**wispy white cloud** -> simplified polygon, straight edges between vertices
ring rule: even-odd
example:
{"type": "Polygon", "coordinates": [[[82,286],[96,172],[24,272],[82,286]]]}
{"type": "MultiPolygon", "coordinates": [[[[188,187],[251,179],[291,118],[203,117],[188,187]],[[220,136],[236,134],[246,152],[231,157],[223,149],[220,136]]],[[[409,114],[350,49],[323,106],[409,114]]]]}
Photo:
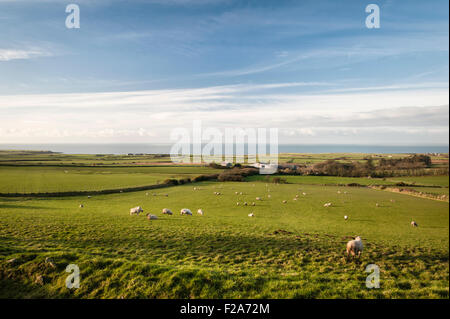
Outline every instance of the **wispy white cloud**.
{"type": "Polygon", "coordinates": [[[6,61],[22,59],[28,59],[40,57],[47,57],[52,55],[50,52],[39,49],[4,49],[0,48],[0,61],[6,61]]]}
{"type": "MultiPolygon", "coordinates": [[[[138,142],[169,142],[170,130],[177,126],[190,129],[195,119],[201,119],[205,126],[222,129],[226,127],[279,127],[282,131],[282,142],[295,141],[300,138],[304,141],[328,141],[338,142],[339,137],[350,136],[354,139],[365,138],[367,143],[376,143],[385,140],[401,142],[410,139],[419,142],[448,143],[448,89],[443,88],[427,89],[410,89],[405,85],[399,90],[374,90],[320,94],[280,93],[279,89],[312,84],[308,83],[274,83],[253,85],[247,84],[189,89],[156,90],[142,91],[95,93],[0,96],[0,142],[23,141],[53,142],[57,140],[65,141],[90,142],[119,141],[138,142]]],[[[320,86],[325,83],[315,83],[320,86]]]]}

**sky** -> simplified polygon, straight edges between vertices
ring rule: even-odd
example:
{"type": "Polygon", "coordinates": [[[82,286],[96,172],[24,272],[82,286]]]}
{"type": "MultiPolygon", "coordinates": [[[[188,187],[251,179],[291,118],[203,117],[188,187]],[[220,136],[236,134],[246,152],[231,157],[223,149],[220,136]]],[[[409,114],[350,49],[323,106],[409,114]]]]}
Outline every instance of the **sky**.
{"type": "Polygon", "coordinates": [[[279,144],[439,145],[448,145],[449,123],[449,21],[447,0],[422,1],[324,0],[319,1],[155,0],[122,1],[118,0],[77,1],[45,0],[0,0],[0,143],[169,143],[171,131],[176,128],[192,129],[193,120],[201,120],[203,128],[279,128],[279,144]],[[368,29],[365,24],[367,4],[376,3],[380,9],[380,29],[368,29]],[[80,9],[80,29],[66,29],[66,5],[76,3],[80,9]]]}

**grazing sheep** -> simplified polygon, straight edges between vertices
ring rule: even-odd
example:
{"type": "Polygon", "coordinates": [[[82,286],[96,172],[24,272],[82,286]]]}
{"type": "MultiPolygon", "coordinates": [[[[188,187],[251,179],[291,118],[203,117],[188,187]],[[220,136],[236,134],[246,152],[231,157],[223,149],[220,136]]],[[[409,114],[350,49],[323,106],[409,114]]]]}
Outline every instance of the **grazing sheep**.
{"type": "Polygon", "coordinates": [[[248,213],[248,217],[254,217],[254,213],[253,212],[249,214],[248,213]]]}
{"type": "Polygon", "coordinates": [[[89,199],[92,197],[90,195],[86,197],[89,199]]]}
{"type": "Polygon", "coordinates": [[[237,195],[238,193],[236,190],[235,194],[237,195]]]}
{"type": "Polygon", "coordinates": [[[298,198],[300,196],[297,194],[296,193],[295,198],[298,198]]]}
{"type": "Polygon", "coordinates": [[[84,206],[85,205],[81,204],[80,203],[79,208],[83,208],[84,206]]]}
{"type": "Polygon", "coordinates": [[[157,218],[157,216],[156,215],[148,214],[150,213],[146,214],[148,220],[156,220],[157,218]]]}
{"type": "Polygon", "coordinates": [[[197,213],[200,215],[203,215],[203,210],[202,209],[198,209],[197,213]]]}
{"type": "Polygon", "coordinates": [[[346,216],[345,214],[344,219],[347,220],[348,218],[347,214],[346,216]]]}
{"type": "Polygon", "coordinates": [[[169,209],[165,208],[162,210],[162,214],[172,215],[174,213],[169,209]]]}
{"type": "Polygon", "coordinates": [[[411,226],[414,227],[418,227],[418,225],[415,221],[411,221],[411,226]]]}
{"type": "Polygon", "coordinates": [[[150,194],[147,192],[146,195],[147,196],[150,194]]]}
{"type": "Polygon", "coordinates": [[[169,195],[170,194],[165,194],[165,197],[168,197],[169,195]]]}
{"type": "Polygon", "coordinates": [[[284,200],[281,202],[286,203],[287,203],[287,200],[284,200]]]}
{"type": "Polygon", "coordinates": [[[301,194],[305,196],[307,194],[304,192],[301,194]]]}
{"type": "Polygon", "coordinates": [[[350,255],[351,254],[354,258],[355,256],[360,257],[363,250],[363,244],[360,237],[358,236],[353,240],[349,241],[347,244],[346,250],[347,254],[347,259],[350,255]]]}
{"type": "Polygon", "coordinates": [[[395,203],[395,200],[391,199],[390,202],[395,203]]]}
{"type": "Polygon", "coordinates": [[[252,206],[255,206],[255,202],[252,202],[252,206]]]}
{"type": "Polygon", "coordinates": [[[344,194],[347,194],[347,191],[344,191],[344,194]]]}
{"type": "Polygon", "coordinates": [[[236,204],[238,207],[240,203],[238,202],[236,204]]]}
{"type": "Polygon", "coordinates": [[[192,216],[192,212],[188,209],[187,208],[183,208],[182,210],[181,208],[180,214],[183,215],[188,215],[192,216]]]}
{"type": "Polygon", "coordinates": [[[195,186],[193,189],[194,191],[198,189],[196,188],[195,186]]]}
{"type": "Polygon", "coordinates": [[[145,210],[141,209],[143,208],[139,206],[137,207],[131,208],[130,211],[130,215],[140,215],[138,214],[142,212],[145,210]]]}
{"type": "Polygon", "coordinates": [[[256,201],[257,199],[258,201],[262,199],[260,197],[256,197],[256,201]]]}
{"type": "Polygon", "coordinates": [[[338,194],[342,193],[340,192],[342,191],[337,191],[338,194]]]}
{"type": "Polygon", "coordinates": [[[379,207],[380,206],[379,203],[376,203],[376,207],[379,207]]]}
{"type": "Polygon", "coordinates": [[[270,193],[269,195],[267,195],[268,198],[272,198],[271,197],[270,193]]]}
{"type": "Polygon", "coordinates": [[[247,206],[247,202],[244,202],[243,205],[246,206],[247,206]]]}
{"type": "Polygon", "coordinates": [[[297,198],[293,198],[293,201],[297,201],[297,198]]]}
{"type": "Polygon", "coordinates": [[[240,191],[240,195],[243,195],[242,191],[241,193],[240,191]]]}
{"type": "Polygon", "coordinates": [[[327,207],[329,207],[333,204],[331,203],[326,203],[322,206],[327,207]]]}

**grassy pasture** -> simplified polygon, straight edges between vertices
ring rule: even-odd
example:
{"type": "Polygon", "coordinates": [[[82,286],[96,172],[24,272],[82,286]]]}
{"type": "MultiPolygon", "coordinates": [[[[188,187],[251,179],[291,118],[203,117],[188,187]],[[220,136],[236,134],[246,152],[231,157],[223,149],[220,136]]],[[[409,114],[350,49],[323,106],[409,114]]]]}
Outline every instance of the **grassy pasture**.
{"type": "Polygon", "coordinates": [[[99,190],[151,185],[160,183],[169,178],[177,178],[194,177],[203,174],[213,174],[216,170],[206,167],[195,166],[145,167],[111,167],[107,168],[93,167],[20,167],[0,166],[0,193],[33,193],[99,190]]]}
{"type": "Polygon", "coordinates": [[[139,192],[97,196],[48,199],[0,199],[0,297],[152,298],[430,298],[449,298],[448,240],[449,228],[448,203],[363,188],[291,184],[281,185],[257,182],[237,183],[205,182],[162,189],[152,192],[139,192]],[[355,235],[360,235],[366,245],[361,261],[347,262],[344,257],[346,240],[355,235]],[[76,263],[81,269],[81,288],[70,292],[64,284],[67,274],[63,271],[68,263],[76,263]],[[381,288],[369,290],[365,286],[365,267],[371,263],[378,264],[381,272],[381,288]],[[149,222],[144,216],[128,216],[129,208],[140,204],[145,211],[156,214],[159,220],[149,222]],[[179,216],[179,210],[184,207],[190,208],[195,216],[179,216]],[[165,216],[160,213],[163,207],[173,209],[174,216],[165,216]],[[44,276],[44,285],[33,283],[37,274],[44,276]],[[45,257],[53,257],[56,269],[45,263],[45,257]],[[236,206],[244,201],[255,202],[256,206],[236,206]],[[203,208],[205,216],[195,215],[196,208],[203,208]],[[409,224],[412,219],[418,222],[419,228],[412,228],[409,224]],[[324,202],[333,202],[332,208],[323,207],[324,202]],[[6,263],[10,258],[16,258],[16,264],[6,263]],[[223,195],[215,196],[213,191],[220,191],[223,195]],[[253,211],[255,218],[246,216],[253,211]],[[258,195],[263,201],[254,200],[258,195]],[[297,193],[300,199],[293,200],[297,193]]]}

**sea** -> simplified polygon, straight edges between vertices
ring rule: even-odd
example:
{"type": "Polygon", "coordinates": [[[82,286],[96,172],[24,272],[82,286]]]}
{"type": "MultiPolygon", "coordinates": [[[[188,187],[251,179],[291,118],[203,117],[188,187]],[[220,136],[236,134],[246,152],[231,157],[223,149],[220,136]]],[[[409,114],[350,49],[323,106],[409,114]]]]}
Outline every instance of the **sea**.
{"type": "MultiPolygon", "coordinates": [[[[22,150],[49,151],[67,154],[113,154],[117,155],[124,154],[169,154],[173,144],[120,143],[111,143],[107,144],[0,144],[0,150],[22,150]]],[[[372,153],[376,154],[417,153],[449,153],[449,145],[439,145],[435,146],[429,145],[405,146],[362,145],[324,145],[326,144],[316,145],[284,144],[278,145],[278,153],[311,153],[315,154],[326,153],[372,153]]]]}

